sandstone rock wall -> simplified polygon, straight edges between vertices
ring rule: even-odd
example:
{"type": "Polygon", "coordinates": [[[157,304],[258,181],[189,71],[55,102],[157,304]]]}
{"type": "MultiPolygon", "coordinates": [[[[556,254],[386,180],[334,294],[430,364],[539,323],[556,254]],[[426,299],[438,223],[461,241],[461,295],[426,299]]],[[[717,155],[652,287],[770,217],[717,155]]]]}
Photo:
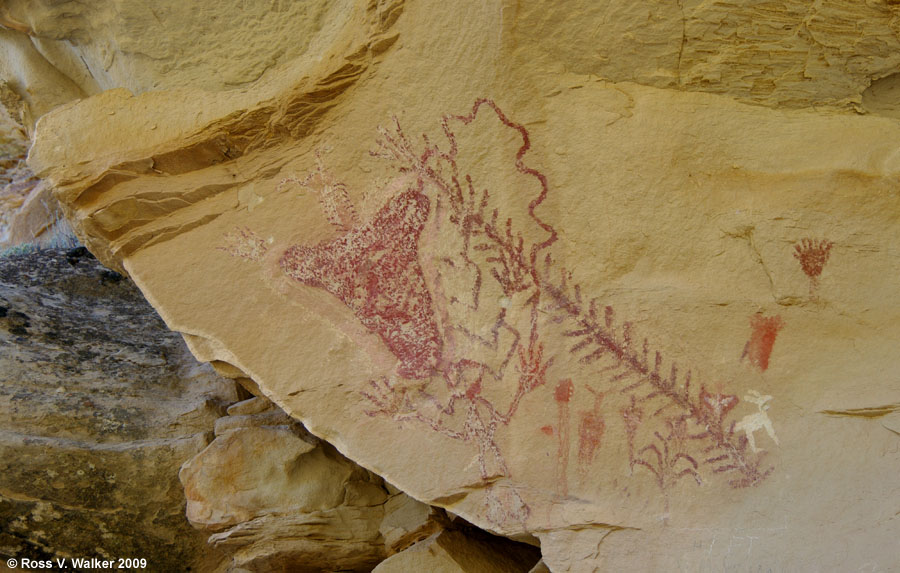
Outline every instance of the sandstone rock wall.
{"type": "Polygon", "coordinates": [[[41,559],[81,557],[148,559],[156,570],[214,570],[221,558],[207,548],[204,536],[192,529],[184,516],[184,495],[176,476],[180,465],[206,447],[214,422],[238,396],[235,385],[194,362],[177,335],[168,331],[134,286],[103,267],[87,253],[48,250],[0,258],[0,452],[0,552],[6,557],[41,559]]]}
{"type": "Polygon", "coordinates": [[[481,555],[480,562],[505,572],[525,572],[537,559],[537,549],[490,537],[432,507],[413,500],[338,453],[264,398],[243,399],[235,384],[194,361],[177,334],[168,331],[131,283],[101,266],[82,248],[67,251],[33,249],[0,258],[0,355],[3,425],[0,429],[3,477],[0,481],[0,556],[20,560],[97,559],[142,558],[150,571],[369,571],[389,557],[416,546],[418,554],[429,544],[417,544],[441,532],[454,540],[454,551],[481,555]]]}
{"type": "Polygon", "coordinates": [[[900,7],[892,2],[806,1],[746,2],[741,0],[638,3],[616,0],[584,3],[573,9],[550,9],[538,3],[503,11],[513,32],[508,43],[529,67],[538,55],[538,66],[549,73],[571,72],[581,75],[591,75],[617,82],[632,82],[655,87],[723,94],[744,102],[784,108],[820,108],[859,109],[864,91],[874,82],[896,73],[900,64],[897,55],[900,7]]]}
{"type": "MultiPolygon", "coordinates": [[[[420,501],[442,507],[496,533],[542,545],[543,562],[551,571],[671,567],[718,570],[889,567],[898,561],[895,498],[898,398],[896,258],[898,161],[896,11],[893,2],[583,2],[551,7],[496,1],[461,8],[449,2],[358,1],[290,20],[308,34],[265,72],[233,87],[203,66],[220,61],[221,45],[200,32],[208,58],[187,58],[183,72],[131,62],[144,78],[165,75],[171,83],[134,86],[93,71],[97,94],[45,114],[37,125],[28,165],[49,183],[80,238],[104,263],[129,273],[172,329],[184,333],[195,355],[240,378],[350,458],[420,501]]],[[[42,12],[24,3],[8,11],[18,33],[38,37],[42,12]]],[[[129,29],[124,18],[85,35],[83,46],[129,29]]],[[[225,7],[220,14],[246,31],[243,15],[225,7]]],[[[265,44],[253,44],[237,55],[266,53],[265,44]]]]}
{"type": "MultiPolygon", "coordinates": [[[[154,90],[188,87],[209,91],[221,91],[252,83],[272,68],[314,52],[318,34],[340,25],[351,11],[352,3],[347,0],[302,2],[250,3],[237,0],[217,3],[164,1],[152,3],[100,1],[96,2],[13,0],[6,3],[0,21],[7,29],[8,44],[20,41],[22,58],[28,53],[59,77],[64,77],[84,96],[119,87],[138,93],[154,90]]],[[[35,64],[20,63],[20,68],[34,68],[35,64]]],[[[23,75],[19,79],[22,86],[28,82],[23,75]]]]}

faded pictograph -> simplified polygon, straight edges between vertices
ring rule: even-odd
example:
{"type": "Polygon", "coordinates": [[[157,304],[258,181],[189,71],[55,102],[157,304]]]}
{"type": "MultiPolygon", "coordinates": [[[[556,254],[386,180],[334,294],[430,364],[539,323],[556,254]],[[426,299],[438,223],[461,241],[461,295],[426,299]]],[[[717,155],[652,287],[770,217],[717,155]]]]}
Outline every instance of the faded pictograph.
{"type": "Polygon", "coordinates": [[[561,497],[568,495],[568,469],[570,444],[569,427],[569,404],[574,392],[574,385],[570,379],[566,379],[559,382],[554,392],[554,399],[557,405],[557,422],[556,426],[548,425],[542,426],[541,430],[547,435],[555,437],[558,443],[556,473],[557,495],[561,497]]]}
{"type": "Polygon", "coordinates": [[[802,270],[809,280],[809,294],[811,299],[816,300],[818,297],[819,279],[825,266],[829,259],[831,250],[834,246],[832,242],[826,239],[819,239],[805,238],[794,245],[794,257],[798,260],[802,270]]]}
{"type": "MultiPolygon", "coordinates": [[[[558,240],[557,229],[538,214],[550,191],[547,177],[525,161],[532,144],[527,128],[513,121],[490,99],[478,99],[466,115],[444,115],[439,138],[409,138],[396,118],[391,128],[380,128],[373,154],[397,176],[382,206],[364,221],[354,207],[349,190],[326,166],[322,154],[316,155],[316,168],[304,178],[289,178],[282,183],[316,195],[335,236],[313,244],[293,244],[276,253],[278,269],[286,278],[335,297],[397,360],[392,373],[369,381],[361,393],[366,415],[394,420],[411,429],[425,429],[472,446],[478,477],[486,485],[485,514],[493,523],[526,522],[531,510],[514,485],[515,474],[503,436],[525,404],[545,405],[546,419],[527,421],[532,432],[539,429],[554,457],[553,493],[563,499],[570,494],[570,450],[576,454],[578,483],[589,483],[612,431],[626,438],[628,457],[622,464],[625,474],[657,484],[668,503],[671,488],[686,479],[701,485],[721,477],[734,488],[758,485],[773,470],[753,434],[763,428],[777,445],[767,410],[771,397],[744,390],[757,410],[737,422],[738,396],[692,385],[692,374],[651,349],[647,339],[637,337],[630,322],[619,322],[612,308],[587,295],[551,253],[558,240]],[[467,170],[464,131],[493,128],[498,138],[512,141],[503,188],[491,188],[467,170]]],[[[257,262],[267,255],[270,243],[244,227],[227,234],[223,250],[236,257],[257,262]]],[[[760,335],[752,335],[744,356],[765,371],[778,327],[767,322],[760,335]]]]}
{"type": "Polygon", "coordinates": [[[295,177],[284,178],[278,188],[283,189],[293,185],[303,190],[308,190],[316,195],[325,217],[339,232],[345,232],[360,225],[360,219],[352,202],[349,197],[346,185],[341,182],[327,169],[324,159],[324,153],[332,150],[328,148],[316,150],[316,169],[302,179],[295,177]]]}
{"type": "Polygon", "coordinates": [[[583,481],[588,474],[598,449],[601,447],[606,425],[602,409],[604,393],[595,390],[586,384],[584,388],[595,397],[591,408],[580,413],[579,431],[578,452],[579,474],[583,481]]]}
{"type": "Polygon", "coordinates": [[[772,423],[768,416],[767,411],[769,408],[768,402],[772,399],[772,396],[766,395],[761,395],[757,392],[752,390],[744,398],[745,401],[755,404],[758,408],[757,412],[744,417],[736,424],[735,429],[745,432],[746,437],[753,452],[759,452],[754,436],[755,430],[764,429],[770,438],[776,445],[779,443],[772,423]]]}
{"type": "Polygon", "coordinates": [[[746,358],[751,365],[764,372],[768,369],[770,357],[779,331],[784,327],[784,320],[778,315],[767,317],[759,313],[750,316],[751,335],[743,350],[741,360],[746,358]]]}

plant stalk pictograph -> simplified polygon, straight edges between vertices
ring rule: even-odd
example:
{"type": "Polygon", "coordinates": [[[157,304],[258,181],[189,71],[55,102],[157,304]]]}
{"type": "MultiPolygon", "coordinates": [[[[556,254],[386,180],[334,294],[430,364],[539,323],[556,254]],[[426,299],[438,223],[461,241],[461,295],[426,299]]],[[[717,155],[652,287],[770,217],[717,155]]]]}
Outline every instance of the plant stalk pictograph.
{"type": "MultiPolygon", "coordinates": [[[[546,175],[525,162],[532,145],[527,128],[511,120],[492,99],[480,98],[464,115],[445,115],[441,121],[442,138],[408,138],[396,117],[391,128],[380,128],[373,156],[384,160],[396,176],[392,194],[367,222],[360,219],[345,186],[326,169],[322,155],[317,153],[315,172],[285,182],[314,191],[337,236],[315,244],[294,244],[276,256],[283,276],[307,287],[325,290],[353,312],[360,324],[377,336],[398,362],[392,374],[370,380],[361,392],[366,414],[424,428],[475,447],[478,477],[486,485],[485,512],[493,522],[526,521],[531,511],[515,487],[495,488],[498,479],[516,480],[502,436],[517,419],[523,405],[553,404],[554,424],[537,426],[556,439],[553,489],[557,498],[569,496],[569,444],[576,439],[579,482],[587,482],[614,425],[626,437],[628,452],[626,473],[637,479],[643,474],[659,487],[667,502],[672,487],[686,479],[703,485],[721,475],[734,488],[756,486],[773,471],[763,462],[766,452],[750,440],[759,422],[742,425],[730,415],[741,401],[734,395],[692,386],[691,371],[680,374],[678,365],[652,350],[647,338],[638,338],[629,322],[618,323],[613,309],[588,296],[551,254],[560,233],[538,213],[551,190],[546,175]],[[476,176],[465,169],[467,136],[491,128],[499,141],[514,142],[507,160],[503,189],[480,187],[476,176]],[[566,364],[578,364],[578,373],[567,372],[566,364]],[[576,414],[577,433],[570,428],[573,410],[576,414]],[[588,400],[592,407],[576,409],[588,400]]],[[[223,250],[236,257],[257,261],[266,255],[267,244],[246,228],[227,234],[223,250]]]]}

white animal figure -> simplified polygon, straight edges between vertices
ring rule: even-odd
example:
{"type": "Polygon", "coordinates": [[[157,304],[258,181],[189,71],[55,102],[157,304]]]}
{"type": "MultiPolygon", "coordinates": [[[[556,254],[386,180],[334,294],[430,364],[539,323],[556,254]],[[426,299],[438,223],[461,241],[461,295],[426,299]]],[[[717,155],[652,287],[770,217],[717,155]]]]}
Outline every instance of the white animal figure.
{"type": "Polygon", "coordinates": [[[772,398],[772,396],[766,395],[762,395],[751,389],[744,399],[757,405],[758,409],[757,413],[747,415],[736,424],[735,429],[744,431],[748,440],[750,447],[754,453],[759,451],[755,444],[754,433],[756,430],[765,429],[770,438],[774,441],[777,446],[779,442],[773,427],[772,422],[768,416],[767,411],[770,407],[768,403],[772,398]]]}

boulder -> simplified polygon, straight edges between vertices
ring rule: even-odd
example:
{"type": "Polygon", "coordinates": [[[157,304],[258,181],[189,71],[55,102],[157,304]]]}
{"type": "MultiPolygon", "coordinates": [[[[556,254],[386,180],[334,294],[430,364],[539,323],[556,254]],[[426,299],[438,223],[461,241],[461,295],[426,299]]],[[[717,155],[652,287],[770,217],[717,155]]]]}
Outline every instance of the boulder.
{"type": "MultiPolygon", "coordinates": [[[[228,415],[216,421],[216,438],[201,452],[184,464],[179,474],[187,496],[187,515],[194,527],[210,533],[209,544],[232,556],[229,571],[371,571],[380,561],[438,532],[472,525],[457,525],[442,511],[412,499],[338,453],[332,446],[313,436],[265,397],[254,397],[228,407],[228,415]]],[[[498,548],[510,545],[504,538],[493,539],[498,548]]]]}
{"type": "Polygon", "coordinates": [[[217,421],[215,438],[208,447],[185,463],[179,474],[187,501],[187,517],[196,528],[212,533],[208,540],[211,546],[232,556],[231,568],[236,571],[368,571],[386,556],[386,547],[379,530],[390,495],[379,478],[346,459],[326,443],[311,436],[302,427],[264,398],[255,397],[229,407],[229,415],[217,421]]]}

